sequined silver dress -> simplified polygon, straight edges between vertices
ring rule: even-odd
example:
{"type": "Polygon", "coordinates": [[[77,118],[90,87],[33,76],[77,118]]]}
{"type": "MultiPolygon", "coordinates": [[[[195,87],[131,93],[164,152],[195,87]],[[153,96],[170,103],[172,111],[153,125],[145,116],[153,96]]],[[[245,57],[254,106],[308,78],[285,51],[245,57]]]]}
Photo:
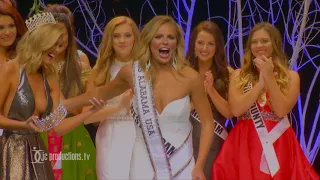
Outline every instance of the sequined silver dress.
{"type": "MultiPolygon", "coordinates": [[[[4,130],[3,134],[0,138],[0,179],[11,180],[53,180],[54,178],[48,159],[41,158],[47,151],[42,140],[37,132],[29,130],[4,130]]],[[[19,84],[8,113],[8,118],[19,121],[25,121],[34,114],[35,106],[35,98],[26,74],[24,70],[20,69],[19,80],[19,84]]],[[[45,76],[43,76],[46,95],[48,103],[46,110],[41,116],[45,116],[49,114],[53,106],[52,99],[50,95],[50,88],[45,76]]]]}

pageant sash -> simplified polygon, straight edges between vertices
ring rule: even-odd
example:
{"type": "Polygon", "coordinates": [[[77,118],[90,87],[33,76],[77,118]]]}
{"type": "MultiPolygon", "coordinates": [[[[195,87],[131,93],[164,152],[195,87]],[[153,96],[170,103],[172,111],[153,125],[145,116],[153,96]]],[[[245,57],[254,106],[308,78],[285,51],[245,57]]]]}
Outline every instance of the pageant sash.
{"type": "MultiPolygon", "coordinates": [[[[228,134],[228,133],[224,127],[224,126],[221,125],[218,121],[214,120],[214,133],[224,140],[227,138],[228,134]]],[[[195,110],[195,109],[191,111],[191,116],[195,119],[201,123],[201,122],[197,113],[195,110]]]]}
{"type": "MultiPolygon", "coordinates": [[[[262,146],[263,150],[260,163],[260,170],[268,174],[271,174],[272,177],[277,173],[280,168],[280,166],[273,145],[273,143],[291,126],[286,115],[279,123],[278,121],[277,125],[269,132],[268,132],[260,111],[256,103],[255,103],[250,107],[249,111],[262,146]]],[[[252,83],[248,84],[250,85],[244,87],[244,93],[248,92],[252,87],[252,83]]]]}
{"type": "MultiPolygon", "coordinates": [[[[172,172],[173,177],[177,176],[177,175],[185,169],[190,163],[193,157],[192,135],[192,134],[192,126],[186,137],[179,147],[175,145],[168,140],[162,137],[162,139],[165,149],[166,154],[169,159],[170,165],[172,172]]],[[[131,114],[135,122],[139,128],[143,128],[141,126],[141,121],[139,116],[135,111],[134,107],[132,102],[131,109],[131,114]]]]}
{"type": "Polygon", "coordinates": [[[145,79],[144,73],[137,60],[133,65],[134,92],[138,102],[138,106],[139,116],[141,121],[141,125],[142,133],[144,137],[148,152],[149,152],[151,162],[155,171],[155,179],[173,179],[170,164],[168,158],[167,158],[162,136],[158,123],[158,119],[154,105],[153,97],[152,92],[152,85],[149,80],[147,83],[145,79]]]}

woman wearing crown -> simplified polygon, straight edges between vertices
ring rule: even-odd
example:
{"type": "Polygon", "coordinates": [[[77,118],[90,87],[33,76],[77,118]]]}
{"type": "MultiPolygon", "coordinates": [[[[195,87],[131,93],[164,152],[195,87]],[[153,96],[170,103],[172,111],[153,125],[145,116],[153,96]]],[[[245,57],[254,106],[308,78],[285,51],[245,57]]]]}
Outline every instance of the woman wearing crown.
{"type": "Polygon", "coordinates": [[[103,103],[97,101],[93,101],[94,106],[89,110],[64,121],[66,114],[66,109],[60,104],[60,91],[59,82],[52,64],[53,59],[61,42],[59,40],[62,34],[62,29],[60,25],[56,23],[51,13],[45,13],[36,15],[26,22],[29,31],[22,37],[17,46],[17,58],[4,64],[0,72],[0,84],[2,85],[0,91],[0,128],[5,129],[0,141],[0,179],[11,179],[50,180],[54,178],[49,161],[49,156],[40,137],[39,132],[53,128],[58,135],[63,135],[80,124],[99,109],[103,103]]]}

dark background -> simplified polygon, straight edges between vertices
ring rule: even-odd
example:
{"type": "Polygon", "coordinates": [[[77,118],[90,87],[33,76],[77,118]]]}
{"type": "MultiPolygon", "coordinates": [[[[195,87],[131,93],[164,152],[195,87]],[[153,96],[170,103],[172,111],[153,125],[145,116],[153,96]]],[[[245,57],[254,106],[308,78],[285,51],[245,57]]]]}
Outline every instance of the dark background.
{"type": "MultiPolygon", "coordinates": [[[[129,16],[141,27],[151,19],[154,15],[150,8],[146,7],[143,11],[142,19],[140,24],[140,13],[141,7],[145,1],[143,0],[103,0],[102,5],[107,19],[100,18],[98,21],[102,30],[103,30],[106,23],[112,18],[116,16],[123,15],[129,16]]],[[[318,75],[315,86],[313,89],[309,103],[306,119],[305,132],[305,136],[308,137],[310,133],[315,116],[320,100],[320,80],[318,75]]],[[[71,3],[67,6],[73,11],[75,11],[75,26],[77,30],[78,38],[82,41],[86,42],[86,34],[83,27],[85,27],[85,21],[84,21],[76,1],[50,0],[46,0],[45,4],[59,4],[65,2],[71,3]]],[[[298,71],[301,79],[301,98],[303,104],[307,95],[310,83],[316,71],[310,62],[303,68],[298,71]]],[[[167,14],[170,15],[177,12],[171,0],[150,0],[151,3],[157,15],[167,14]]],[[[192,27],[193,27],[202,21],[208,19],[207,4],[207,0],[199,0],[196,2],[192,22],[192,27]]],[[[229,7],[229,1],[225,0],[210,1],[210,12],[211,16],[221,16],[228,19],[229,7]]],[[[33,4],[33,0],[18,0],[18,8],[24,19],[27,18],[29,11],[33,4]]],[[[214,21],[220,26],[224,33],[225,40],[227,38],[227,32],[228,28],[227,23],[220,19],[211,19],[214,21]]],[[[236,55],[228,59],[234,59],[236,63],[231,63],[230,65],[237,68],[240,64],[239,56],[236,55]]],[[[283,21],[281,19],[274,24],[283,34],[284,26],[283,21]]],[[[313,165],[320,175],[320,158],[319,155],[313,165]]],[[[285,45],[285,50],[289,58],[292,56],[292,49],[287,42],[285,45]]],[[[79,48],[86,52],[89,57],[91,64],[94,65],[96,57],[87,52],[87,51],[79,46],[79,48]]],[[[265,0],[258,0],[257,2],[263,7],[269,7],[269,2],[265,0]]],[[[312,42],[312,44],[320,46],[320,38],[318,34],[312,42]]],[[[253,26],[252,21],[243,20],[243,28],[249,25],[253,26]]],[[[185,17],[186,13],[181,2],[180,14],[185,17]]],[[[312,55],[319,54],[320,48],[308,52],[312,55]]],[[[289,8],[288,4],[283,4],[282,8],[284,12],[288,12],[289,8]]],[[[320,58],[314,60],[314,64],[319,68],[320,64],[320,58]]],[[[98,46],[102,37],[97,36],[95,44],[98,46]]],[[[268,17],[264,14],[260,13],[264,21],[268,21],[268,17]]],[[[247,10],[241,13],[244,15],[251,15],[250,11],[247,10]]],[[[316,135],[318,135],[320,126],[320,121],[317,125],[316,135]]],[[[316,18],[317,21],[320,21],[320,16],[315,17],[313,16],[308,17],[312,19],[316,18]]],[[[293,112],[297,117],[297,109],[295,106],[293,112]]],[[[260,21],[257,14],[255,17],[256,22],[260,21]]],[[[291,123],[295,130],[297,130],[295,123],[291,123]]],[[[315,9],[315,5],[311,5],[310,9],[315,9]]],[[[92,2],[91,7],[93,8],[96,6],[92,2]]],[[[249,29],[243,29],[245,34],[249,29]]],[[[301,52],[298,56],[304,56],[301,52]]],[[[230,48],[235,48],[231,44],[230,48]]],[[[93,46],[88,45],[89,49],[93,46]]],[[[244,44],[246,39],[244,37],[244,44]]],[[[301,132],[295,132],[298,134],[301,132]]]]}

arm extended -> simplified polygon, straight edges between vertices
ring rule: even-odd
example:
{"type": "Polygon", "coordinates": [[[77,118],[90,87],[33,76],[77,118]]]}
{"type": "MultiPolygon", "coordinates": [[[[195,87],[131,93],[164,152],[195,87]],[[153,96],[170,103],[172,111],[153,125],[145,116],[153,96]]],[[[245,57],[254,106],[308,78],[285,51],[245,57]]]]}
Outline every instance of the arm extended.
{"type": "Polygon", "coordinates": [[[105,101],[110,99],[121,94],[132,87],[130,87],[130,82],[132,78],[131,71],[131,64],[124,66],[119,72],[115,78],[115,79],[105,85],[98,87],[79,96],[69,99],[63,101],[64,106],[68,109],[78,107],[88,106],[91,105],[89,101],[89,99],[95,98],[100,99],[105,101]]]}

